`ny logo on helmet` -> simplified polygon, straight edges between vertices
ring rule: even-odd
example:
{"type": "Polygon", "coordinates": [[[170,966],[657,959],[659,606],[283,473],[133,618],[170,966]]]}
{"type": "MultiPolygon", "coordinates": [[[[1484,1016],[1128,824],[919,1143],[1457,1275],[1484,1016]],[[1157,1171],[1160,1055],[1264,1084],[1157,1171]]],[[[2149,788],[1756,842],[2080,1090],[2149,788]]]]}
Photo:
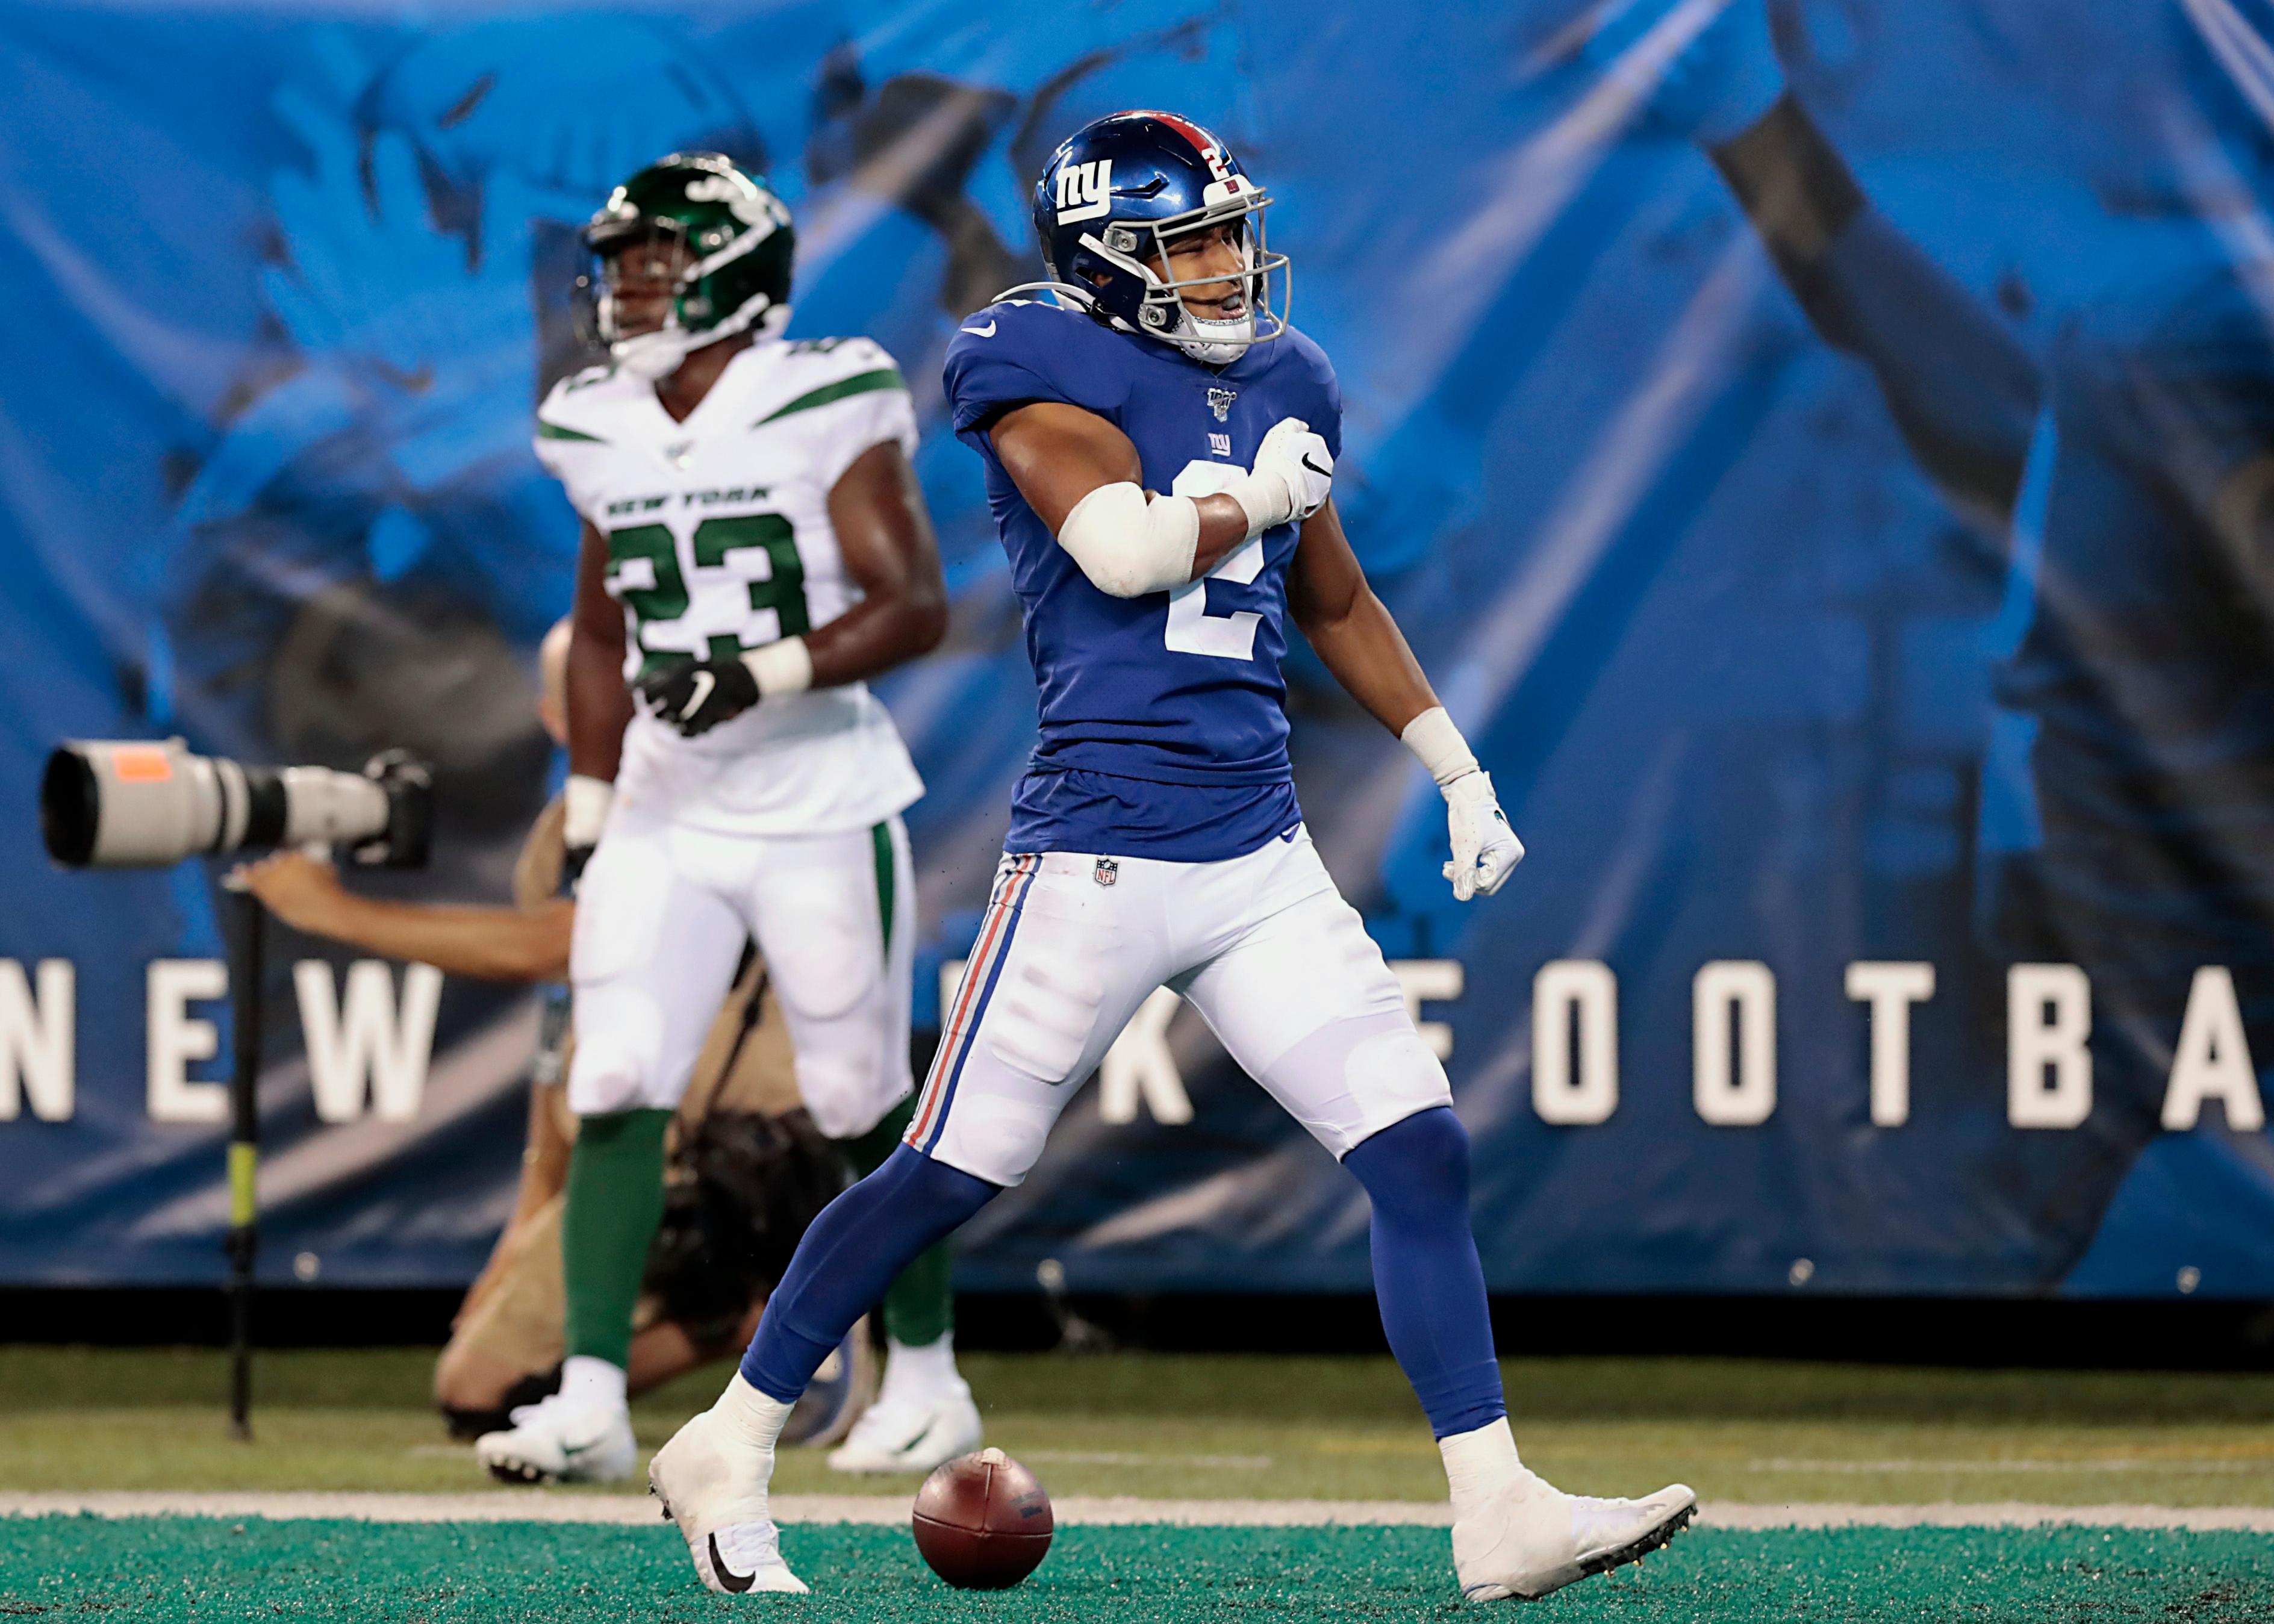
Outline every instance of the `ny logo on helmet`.
{"type": "Polygon", "coordinates": [[[1109,214],[1112,160],[1107,159],[1065,165],[1059,169],[1057,181],[1057,223],[1063,225],[1101,217],[1109,214]]]}

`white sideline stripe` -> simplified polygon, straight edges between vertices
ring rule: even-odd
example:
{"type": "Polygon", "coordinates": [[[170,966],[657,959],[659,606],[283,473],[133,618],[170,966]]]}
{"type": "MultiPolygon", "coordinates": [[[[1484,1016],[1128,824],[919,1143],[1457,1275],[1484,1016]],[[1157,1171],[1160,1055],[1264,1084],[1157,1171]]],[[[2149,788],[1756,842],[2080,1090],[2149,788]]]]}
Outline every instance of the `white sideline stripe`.
{"type": "MultiPolygon", "coordinates": [[[[655,1501],[644,1496],[502,1490],[456,1494],[323,1492],[262,1493],[129,1492],[0,1494],[0,1516],[86,1514],[109,1517],[157,1515],[358,1520],[382,1522],[524,1522],[645,1525],[660,1523],[655,1501]]],[[[1700,1525],[1737,1530],[1789,1529],[2078,1526],[2274,1533],[2274,1507],[2175,1507],[2140,1505],[2059,1506],[2013,1501],[1899,1505],[1826,1502],[1774,1505],[1708,1501],[1700,1508],[1700,1525]]],[[[1060,1525],[1294,1526],[1449,1526],[1449,1507],[1439,1502],[1150,1499],[1068,1496],[1053,1506],[1060,1525]]],[[[779,1495],[772,1503],[782,1522],[901,1525],[909,1515],[912,1495],[779,1495]]]]}
{"type": "Polygon", "coordinates": [[[1952,1528],[2002,1528],[2046,1525],[2274,1533],[2274,1507],[2181,1507],[2135,1504],[2062,1506],[2016,1501],[1968,1503],[1946,1501],[1908,1505],[1826,1502],[1766,1505],[1707,1501],[1700,1507],[1700,1524],[1731,1530],[1947,1527],[1952,1528]]]}
{"type": "Polygon", "coordinates": [[[2274,1456],[2260,1451],[2244,1458],[2212,1459],[2187,1456],[2124,1458],[1962,1458],[1943,1459],[1904,1458],[1869,1461],[1788,1458],[1758,1459],[1747,1463],[1751,1470],[1789,1473],[1865,1475],[1900,1473],[1938,1474],[2066,1474],[2092,1472],[2249,1473],[2264,1474],[2274,1470],[2274,1456]]]}

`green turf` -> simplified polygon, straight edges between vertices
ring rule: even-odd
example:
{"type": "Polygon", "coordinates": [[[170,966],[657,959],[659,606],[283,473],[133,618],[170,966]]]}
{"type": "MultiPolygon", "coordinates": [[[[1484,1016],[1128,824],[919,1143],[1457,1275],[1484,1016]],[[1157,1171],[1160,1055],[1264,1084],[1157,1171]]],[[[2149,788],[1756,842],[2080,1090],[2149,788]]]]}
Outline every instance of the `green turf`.
{"type": "MultiPolygon", "coordinates": [[[[1511,1412],[1549,1418],[1579,1410],[1601,1418],[1685,1418],[1706,1413],[1736,1418],[1900,1422],[2274,1424],[2274,1372],[2234,1373],[1977,1371],[1726,1359],[1565,1358],[1503,1360],[1511,1412]]],[[[1097,1357],[964,1354],[960,1360],[983,1399],[1028,1414],[1235,1415],[1270,1420],[1344,1419],[1405,1423],[1419,1414],[1395,1365],[1386,1357],[1114,1354],[1097,1357]]],[[[205,1349],[122,1349],[0,1344],[0,1411],[216,1404],[226,1388],[226,1355],[205,1349]]],[[[433,1350],[296,1350],[257,1356],[257,1398],[262,1404],[297,1408],[427,1410],[434,1356],[433,1350]]],[[[727,1372],[723,1365],[687,1377],[640,1401],[644,1408],[685,1411],[714,1395],[727,1372]]]]}
{"type": "MultiPolygon", "coordinates": [[[[1017,1590],[995,1596],[952,1593],[928,1574],[900,1530],[838,1527],[790,1530],[785,1551],[816,1590],[812,1598],[719,1598],[701,1592],[670,1530],[516,1524],[390,1526],[167,1519],[43,1518],[0,1522],[0,1617],[156,1620],[327,1619],[447,1624],[709,1620],[768,1613],[837,1624],[991,1620],[1103,1624],[1193,1624],[1238,1618],[1287,1620],[1479,1617],[1453,1598],[1444,1534],[1423,1530],[1270,1530],[1080,1529],[1063,1530],[1043,1569],[1017,1590]]],[[[2245,1535],[2094,1530],[1864,1530],[1826,1533],[1690,1533],[1642,1567],[1582,1583],[1521,1618],[1694,1624],[1967,1620],[1969,1624],[2044,1624],[2149,1619],[2166,1624],[2259,1624],[2274,1616],[2274,1541],[2245,1535]]]]}
{"type": "MultiPolygon", "coordinates": [[[[2143,1502],[2178,1505],[2274,1504],[2274,1377],[1954,1372],[1686,1360],[1518,1360],[1506,1365],[1513,1422],[1527,1459],[1560,1484],[1585,1492],[1638,1492],[1679,1477],[1710,1499],[1756,1500],[2143,1502]]],[[[1056,1493],[1442,1500],[1442,1471],[1412,1396],[1387,1359],[1150,1357],[973,1357],[965,1360],[993,1440],[1028,1462],[1056,1493]]],[[[448,1445],[425,1400],[433,1356],[420,1350],[280,1353],[260,1359],[254,1444],[231,1443],[220,1424],[224,1362],[211,1352],[0,1348],[0,1490],[463,1490],[485,1485],[466,1449],[448,1445]]],[[[686,1378],[635,1406],[641,1439],[651,1448],[718,1390],[719,1369],[686,1378]]],[[[913,1486],[832,1475],[817,1451],[787,1451],[776,1483],[787,1492],[913,1486]]]]}

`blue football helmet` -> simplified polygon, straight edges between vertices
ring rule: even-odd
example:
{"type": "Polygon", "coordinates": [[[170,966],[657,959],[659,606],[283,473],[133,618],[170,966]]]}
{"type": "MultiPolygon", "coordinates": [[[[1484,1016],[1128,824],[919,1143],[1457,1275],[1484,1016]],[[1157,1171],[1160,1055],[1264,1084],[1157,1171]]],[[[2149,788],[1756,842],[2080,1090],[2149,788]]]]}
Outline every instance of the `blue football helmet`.
{"type": "Polygon", "coordinates": [[[1005,296],[1043,287],[1114,327],[1163,341],[1213,366],[1235,361],[1251,345],[1273,340],[1285,331],[1292,284],[1288,258],[1267,251],[1261,213],[1271,200],[1215,135],[1176,114],[1140,109],[1093,120],[1059,147],[1043,169],[1034,193],[1034,219],[1051,280],[1008,290],[1005,296]],[[1154,259],[1166,271],[1168,245],[1176,237],[1238,221],[1246,286],[1246,312],[1233,319],[1199,318],[1183,303],[1182,289],[1225,282],[1222,275],[1171,280],[1152,267],[1154,259]],[[1272,274],[1281,274],[1281,297],[1275,309],[1270,299],[1272,274]]]}

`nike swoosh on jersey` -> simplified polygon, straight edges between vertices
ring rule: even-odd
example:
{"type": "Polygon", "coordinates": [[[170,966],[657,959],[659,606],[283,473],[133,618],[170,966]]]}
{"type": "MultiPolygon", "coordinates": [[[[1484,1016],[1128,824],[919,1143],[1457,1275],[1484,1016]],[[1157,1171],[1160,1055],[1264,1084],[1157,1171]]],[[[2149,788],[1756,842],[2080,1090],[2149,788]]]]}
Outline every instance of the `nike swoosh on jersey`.
{"type": "Polygon", "coordinates": [[[752,1589],[757,1576],[756,1570],[748,1575],[736,1575],[728,1568],[720,1553],[714,1531],[708,1538],[708,1549],[715,1574],[723,1588],[732,1593],[744,1593],[752,1589]]]}
{"type": "Polygon", "coordinates": [[[997,330],[997,323],[991,320],[984,327],[960,327],[960,331],[983,337],[993,337],[997,330]]]}

